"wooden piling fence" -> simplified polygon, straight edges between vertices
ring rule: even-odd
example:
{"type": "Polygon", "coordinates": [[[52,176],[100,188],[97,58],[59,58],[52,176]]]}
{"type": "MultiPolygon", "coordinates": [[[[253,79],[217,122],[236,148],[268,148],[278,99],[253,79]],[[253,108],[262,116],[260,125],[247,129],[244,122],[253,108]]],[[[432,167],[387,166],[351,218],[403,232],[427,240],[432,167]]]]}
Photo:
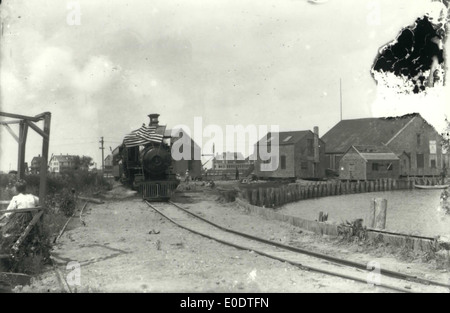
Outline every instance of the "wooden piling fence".
{"type": "MultiPolygon", "coordinates": [[[[339,195],[385,191],[413,189],[415,184],[424,180],[423,178],[393,179],[380,179],[369,181],[357,181],[353,182],[345,181],[319,182],[303,184],[297,183],[276,187],[267,187],[260,186],[253,188],[251,187],[240,193],[241,198],[245,199],[249,203],[253,205],[268,207],[278,207],[288,203],[308,199],[339,195]]],[[[435,178],[430,178],[426,183],[436,183],[439,181],[435,178]]]]}

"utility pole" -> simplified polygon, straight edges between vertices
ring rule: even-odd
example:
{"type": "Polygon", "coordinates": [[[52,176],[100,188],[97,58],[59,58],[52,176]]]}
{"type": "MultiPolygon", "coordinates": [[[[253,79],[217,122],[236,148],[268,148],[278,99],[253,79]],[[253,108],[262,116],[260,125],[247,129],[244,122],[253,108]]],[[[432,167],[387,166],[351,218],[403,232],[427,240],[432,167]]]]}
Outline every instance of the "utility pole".
{"type": "Polygon", "coordinates": [[[104,173],[104,148],[105,150],[104,145],[104,137],[102,136],[100,141],[98,142],[102,145],[100,146],[102,147],[98,148],[102,150],[102,173],[104,173]]]}

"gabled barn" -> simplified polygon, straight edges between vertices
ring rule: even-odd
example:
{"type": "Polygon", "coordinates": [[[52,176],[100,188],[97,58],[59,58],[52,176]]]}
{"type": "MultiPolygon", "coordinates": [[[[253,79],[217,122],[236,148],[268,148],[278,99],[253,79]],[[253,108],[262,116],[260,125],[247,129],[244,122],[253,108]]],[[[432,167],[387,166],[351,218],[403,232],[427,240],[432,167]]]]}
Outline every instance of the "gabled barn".
{"type": "Polygon", "coordinates": [[[341,159],[351,146],[366,145],[380,146],[385,145],[400,159],[400,174],[406,176],[431,176],[440,174],[443,166],[443,156],[441,144],[442,140],[442,136],[418,113],[414,113],[398,117],[374,118],[368,118],[348,120],[342,120],[326,133],[322,138],[326,145],[326,167],[339,172],[339,163],[341,159]]]}
{"type": "Polygon", "coordinates": [[[398,178],[400,174],[400,160],[387,146],[376,146],[370,145],[368,146],[351,146],[341,159],[340,161],[339,178],[343,180],[373,180],[381,178],[398,178]]]}
{"type": "Polygon", "coordinates": [[[325,168],[323,167],[325,155],[325,143],[318,138],[318,128],[315,126],[315,133],[309,130],[301,131],[290,131],[275,133],[269,133],[257,142],[256,148],[258,152],[260,148],[269,150],[275,148],[272,141],[273,136],[278,135],[279,140],[278,147],[279,152],[278,159],[278,168],[272,171],[262,171],[261,166],[264,162],[261,158],[259,153],[257,153],[257,159],[255,162],[255,175],[262,178],[323,178],[325,175],[325,168]]]}

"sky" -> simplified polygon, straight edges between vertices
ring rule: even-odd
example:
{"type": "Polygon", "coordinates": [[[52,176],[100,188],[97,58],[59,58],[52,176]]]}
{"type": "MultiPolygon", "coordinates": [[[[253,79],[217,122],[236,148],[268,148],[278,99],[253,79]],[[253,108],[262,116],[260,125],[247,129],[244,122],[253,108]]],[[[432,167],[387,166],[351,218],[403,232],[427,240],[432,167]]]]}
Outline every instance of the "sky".
{"type": "MultiPolygon", "coordinates": [[[[340,120],[340,80],[342,84],[342,114],[344,119],[399,115],[418,112],[439,131],[443,131],[445,115],[450,115],[445,104],[450,98],[448,88],[436,87],[425,94],[405,95],[377,85],[370,72],[380,48],[395,39],[401,30],[429,11],[431,0],[330,0],[322,4],[313,4],[306,0],[144,0],[122,1],[111,0],[47,1],[4,0],[1,5],[0,111],[33,116],[48,111],[52,113],[50,142],[50,154],[71,154],[91,156],[101,166],[100,136],[105,139],[105,154],[122,142],[124,135],[148,122],[148,113],[160,113],[160,122],[170,128],[183,124],[193,131],[195,117],[201,117],[204,126],[216,124],[224,129],[226,125],[278,125],[280,130],[306,130],[318,125],[321,136],[340,120]]],[[[17,168],[17,144],[3,126],[0,130],[0,170],[6,171],[17,168]]],[[[41,152],[42,139],[30,129],[28,136],[26,163],[41,152]]],[[[224,151],[219,146],[215,152],[224,151]]]]}

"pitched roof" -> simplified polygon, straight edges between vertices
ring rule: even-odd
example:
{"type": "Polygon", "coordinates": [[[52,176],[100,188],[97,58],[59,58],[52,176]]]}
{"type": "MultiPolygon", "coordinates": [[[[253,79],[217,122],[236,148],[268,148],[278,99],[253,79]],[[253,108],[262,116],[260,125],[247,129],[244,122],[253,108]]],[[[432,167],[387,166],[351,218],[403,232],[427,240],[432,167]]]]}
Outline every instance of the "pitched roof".
{"type": "Polygon", "coordinates": [[[59,162],[66,162],[71,161],[77,156],[73,155],[54,155],[53,154],[52,159],[56,159],[59,162]]]}
{"type": "Polygon", "coordinates": [[[415,113],[397,117],[373,118],[368,118],[348,120],[342,120],[331,129],[321,138],[326,144],[326,153],[344,153],[353,145],[376,145],[378,146],[386,143],[404,129],[411,121],[417,117],[421,117],[419,113],[415,113]]]}
{"type": "Polygon", "coordinates": [[[269,142],[270,142],[270,138],[274,135],[278,134],[279,138],[279,145],[288,145],[296,143],[302,139],[306,134],[311,133],[313,133],[309,130],[305,130],[307,131],[290,131],[280,132],[276,133],[270,132],[263,137],[258,141],[259,145],[266,145],[268,141],[269,142]]]}
{"type": "Polygon", "coordinates": [[[360,145],[356,146],[352,146],[351,148],[354,148],[366,161],[369,160],[397,160],[399,159],[387,146],[383,145],[376,146],[374,145],[360,145]]]}
{"type": "Polygon", "coordinates": [[[43,157],[38,156],[36,156],[34,157],[33,158],[31,162],[33,163],[34,162],[41,162],[42,158],[43,157]]]}

